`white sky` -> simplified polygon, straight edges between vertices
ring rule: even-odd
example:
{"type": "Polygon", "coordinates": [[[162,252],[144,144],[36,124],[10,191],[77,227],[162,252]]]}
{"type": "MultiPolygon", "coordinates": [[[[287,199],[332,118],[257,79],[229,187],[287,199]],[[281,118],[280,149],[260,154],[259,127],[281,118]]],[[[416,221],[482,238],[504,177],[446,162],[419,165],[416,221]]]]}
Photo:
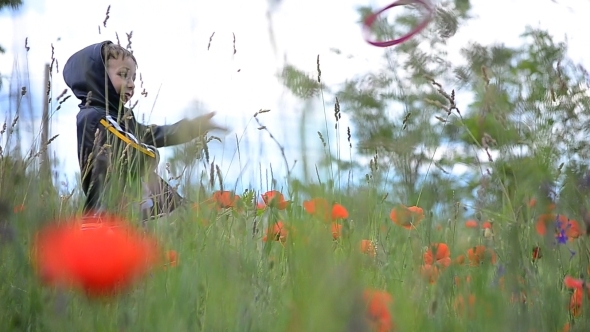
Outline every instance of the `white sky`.
{"type": "MultiPolygon", "coordinates": [[[[305,129],[313,133],[324,129],[321,99],[309,104],[299,102],[286,91],[276,78],[285,57],[294,65],[310,73],[316,73],[316,57],[320,53],[322,80],[328,84],[337,84],[357,74],[379,69],[383,50],[369,45],[363,41],[356,8],[361,5],[385,6],[388,0],[284,0],[273,15],[274,36],[279,51],[275,53],[271,47],[266,12],[267,0],[235,0],[201,2],[177,0],[120,0],[112,5],[106,30],[102,25],[110,1],[25,0],[25,7],[15,14],[4,11],[0,15],[0,44],[7,49],[7,54],[0,56],[0,73],[10,76],[16,60],[22,73],[28,62],[31,91],[35,108],[40,112],[43,89],[43,68],[50,60],[52,42],[60,70],[53,78],[54,99],[65,87],[61,73],[61,69],[70,55],[87,45],[109,39],[116,42],[115,31],[119,34],[122,46],[127,44],[126,32],[133,31],[132,45],[149,97],[141,97],[139,83],[134,100],[141,100],[135,112],[140,120],[144,115],[149,123],[171,123],[198,113],[191,105],[198,100],[204,104],[203,109],[219,112],[215,120],[233,129],[222,143],[212,143],[212,156],[221,167],[228,183],[234,183],[241,169],[236,160],[229,165],[236,148],[236,135],[245,135],[241,145],[243,159],[249,161],[242,174],[243,185],[260,189],[259,168],[266,170],[271,162],[275,174],[285,174],[284,165],[278,149],[265,132],[258,131],[256,123],[246,124],[258,109],[272,109],[259,118],[286,148],[290,166],[299,156],[299,119],[304,109],[309,113],[305,129]],[[233,56],[232,31],[236,34],[236,52],[233,56]],[[207,51],[210,34],[215,31],[211,49],[207,51]],[[330,52],[331,47],[343,50],[340,56],[330,52]],[[30,47],[28,54],[23,50],[26,36],[30,47]],[[102,35],[97,33],[100,24],[102,35]]],[[[560,41],[568,36],[571,57],[589,67],[587,22],[590,0],[535,0],[534,5],[528,0],[473,0],[473,14],[478,17],[460,29],[450,42],[452,48],[451,57],[458,59],[458,49],[469,41],[484,43],[503,42],[510,46],[520,45],[519,36],[527,25],[544,27],[560,41]]],[[[61,161],[59,172],[72,183],[77,171],[75,118],[78,101],[72,98],[53,117],[52,134],[60,134],[51,147],[61,161]]],[[[330,97],[326,102],[330,132],[333,137],[333,102],[330,97]]],[[[307,146],[318,155],[321,151],[321,144],[314,134],[307,146]]],[[[0,94],[0,105],[5,105],[8,81],[0,94]]],[[[343,156],[348,156],[347,144],[343,144],[343,156]]],[[[160,149],[164,158],[170,149],[160,149]]]]}

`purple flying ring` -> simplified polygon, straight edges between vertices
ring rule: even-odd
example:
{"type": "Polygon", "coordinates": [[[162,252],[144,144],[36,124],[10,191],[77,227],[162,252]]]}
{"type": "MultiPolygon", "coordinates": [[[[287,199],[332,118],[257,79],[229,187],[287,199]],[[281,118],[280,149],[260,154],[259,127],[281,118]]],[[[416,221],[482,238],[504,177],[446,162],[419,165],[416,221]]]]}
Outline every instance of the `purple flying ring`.
{"type": "Polygon", "coordinates": [[[433,17],[434,11],[430,4],[425,0],[398,0],[376,12],[369,15],[364,21],[363,28],[365,35],[365,40],[370,44],[379,47],[387,47],[396,45],[405,42],[425,28],[429,24],[433,17]],[[377,19],[378,16],[384,12],[394,7],[405,5],[409,5],[411,4],[418,4],[425,8],[428,12],[423,21],[408,33],[397,39],[386,41],[379,41],[371,40],[368,36],[368,32],[377,19]]]}

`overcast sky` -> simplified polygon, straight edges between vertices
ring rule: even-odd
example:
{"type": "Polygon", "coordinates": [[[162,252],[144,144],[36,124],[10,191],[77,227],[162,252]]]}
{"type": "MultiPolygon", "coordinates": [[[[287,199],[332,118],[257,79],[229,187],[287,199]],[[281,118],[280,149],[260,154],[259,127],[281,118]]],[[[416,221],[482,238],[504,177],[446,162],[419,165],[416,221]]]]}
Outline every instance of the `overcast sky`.
{"type": "MultiPolygon", "coordinates": [[[[355,75],[379,68],[382,50],[369,45],[363,41],[356,8],[362,5],[385,6],[386,0],[285,0],[272,15],[276,53],[272,46],[266,14],[268,6],[267,0],[234,0],[201,2],[177,0],[121,0],[112,5],[106,29],[102,25],[110,1],[24,0],[25,5],[18,13],[0,12],[0,43],[7,51],[0,59],[0,73],[6,76],[21,72],[28,66],[32,100],[36,109],[40,111],[43,91],[43,66],[50,61],[52,42],[60,70],[53,78],[54,98],[66,87],[61,75],[61,69],[70,55],[88,45],[105,40],[116,40],[115,33],[119,34],[122,46],[127,44],[126,33],[133,31],[132,44],[148,96],[142,97],[139,80],[135,99],[140,101],[135,111],[140,120],[144,115],[147,123],[165,124],[198,114],[195,102],[201,102],[201,111],[210,110],[218,112],[216,120],[232,129],[222,143],[212,142],[213,156],[232,184],[241,172],[245,187],[251,184],[259,189],[259,169],[267,170],[271,162],[275,175],[285,173],[280,151],[265,132],[259,131],[255,122],[248,123],[258,109],[272,109],[266,114],[259,118],[287,149],[286,153],[290,165],[299,158],[299,119],[304,109],[309,113],[306,129],[315,132],[324,128],[321,98],[310,104],[297,101],[277,81],[276,76],[285,60],[308,72],[315,73],[317,54],[321,57],[323,81],[329,84],[339,83],[355,75]],[[241,168],[236,159],[230,164],[236,150],[236,135],[244,137],[240,145],[244,154],[241,168]],[[331,53],[330,48],[341,49],[342,55],[331,53]],[[30,50],[25,52],[24,41],[27,36],[30,50]],[[211,48],[207,50],[210,36],[214,32],[211,48]],[[234,56],[232,32],[236,38],[234,56]]],[[[568,38],[571,58],[589,67],[590,63],[587,15],[590,11],[590,0],[537,0],[533,2],[529,0],[473,0],[473,14],[478,17],[460,29],[450,42],[452,48],[451,57],[459,58],[458,49],[473,39],[483,44],[502,42],[514,47],[520,44],[519,36],[527,25],[546,27],[559,41],[568,38]]],[[[72,98],[53,116],[52,134],[61,134],[51,146],[62,163],[58,171],[72,182],[77,172],[75,117],[78,102],[72,98]]],[[[321,153],[321,142],[314,140],[307,145],[315,151],[312,158],[321,153]]],[[[8,81],[0,93],[0,105],[5,110],[8,81]]],[[[333,108],[332,100],[326,100],[326,108],[330,116],[333,108]]],[[[161,150],[164,157],[171,151],[167,148],[161,150]]],[[[25,81],[13,82],[18,87],[25,81]]]]}

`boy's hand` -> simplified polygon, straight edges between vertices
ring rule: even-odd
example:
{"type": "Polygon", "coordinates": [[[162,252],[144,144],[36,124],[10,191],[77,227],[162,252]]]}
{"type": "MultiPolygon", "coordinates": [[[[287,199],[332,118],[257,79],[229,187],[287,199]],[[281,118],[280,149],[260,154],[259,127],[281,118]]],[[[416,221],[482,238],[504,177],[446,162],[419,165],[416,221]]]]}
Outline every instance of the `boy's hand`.
{"type": "Polygon", "coordinates": [[[216,112],[210,112],[210,113],[194,118],[192,121],[195,126],[199,136],[203,135],[208,132],[213,130],[220,131],[224,133],[228,132],[228,128],[219,125],[211,121],[216,112]]]}

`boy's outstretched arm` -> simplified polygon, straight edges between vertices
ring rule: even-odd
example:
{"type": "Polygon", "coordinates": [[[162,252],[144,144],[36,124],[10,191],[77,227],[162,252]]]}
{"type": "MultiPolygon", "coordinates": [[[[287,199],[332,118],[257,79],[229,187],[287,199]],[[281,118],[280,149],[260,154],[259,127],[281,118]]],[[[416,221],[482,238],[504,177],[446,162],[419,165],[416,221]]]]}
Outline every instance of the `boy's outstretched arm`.
{"type": "Polygon", "coordinates": [[[203,135],[212,130],[227,131],[227,129],[212,122],[211,119],[216,113],[212,112],[192,119],[184,119],[170,125],[152,125],[148,126],[138,123],[141,138],[144,144],[152,145],[158,148],[186,143],[194,139],[203,135]]]}

